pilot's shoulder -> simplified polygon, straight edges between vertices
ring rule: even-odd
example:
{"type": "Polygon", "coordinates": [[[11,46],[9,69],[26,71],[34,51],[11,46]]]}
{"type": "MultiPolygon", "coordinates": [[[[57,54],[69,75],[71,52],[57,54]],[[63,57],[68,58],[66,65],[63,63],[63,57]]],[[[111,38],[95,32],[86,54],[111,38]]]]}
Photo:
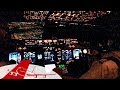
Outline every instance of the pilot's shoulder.
{"type": "Polygon", "coordinates": [[[116,63],[114,61],[110,60],[107,60],[109,61],[105,61],[102,65],[104,66],[115,67],[117,68],[118,67],[116,63]]]}

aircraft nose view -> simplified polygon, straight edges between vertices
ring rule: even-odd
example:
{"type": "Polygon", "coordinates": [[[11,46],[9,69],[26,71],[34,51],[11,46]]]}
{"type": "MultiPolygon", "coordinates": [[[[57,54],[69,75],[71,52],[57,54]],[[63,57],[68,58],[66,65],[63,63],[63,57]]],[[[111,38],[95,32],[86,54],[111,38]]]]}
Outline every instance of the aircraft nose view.
{"type": "Polygon", "coordinates": [[[119,25],[120,19],[120,11],[108,10],[17,10],[19,11],[14,10],[4,11],[0,11],[0,79],[119,79],[120,75],[120,39],[119,41],[120,35],[119,25]]]}

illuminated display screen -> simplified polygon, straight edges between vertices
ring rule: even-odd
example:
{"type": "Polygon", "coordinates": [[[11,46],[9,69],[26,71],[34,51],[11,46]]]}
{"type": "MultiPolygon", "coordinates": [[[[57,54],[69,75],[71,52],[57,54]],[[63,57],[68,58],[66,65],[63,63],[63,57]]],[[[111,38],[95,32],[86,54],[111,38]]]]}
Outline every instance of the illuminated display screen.
{"type": "Polygon", "coordinates": [[[73,51],[73,55],[74,59],[79,59],[80,57],[80,53],[82,53],[81,49],[74,49],[73,51]]]}
{"type": "Polygon", "coordinates": [[[9,61],[13,60],[17,63],[20,63],[21,59],[21,54],[17,52],[13,52],[9,54],[9,61]]]}
{"type": "Polygon", "coordinates": [[[62,50],[62,60],[72,60],[73,59],[72,56],[72,51],[70,50],[62,50]]]}
{"type": "Polygon", "coordinates": [[[56,56],[55,58],[55,52],[51,50],[47,51],[45,51],[44,54],[44,58],[46,62],[51,62],[55,61],[56,56]]]}
{"type": "Polygon", "coordinates": [[[42,58],[42,54],[38,54],[37,56],[38,60],[41,60],[42,58]]]}
{"type": "Polygon", "coordinates": [[[35,56],[35,52],[24,52],[24,59],[29,60],[31,60],[31,63],[35,63],[36,59],[35,56]]]}

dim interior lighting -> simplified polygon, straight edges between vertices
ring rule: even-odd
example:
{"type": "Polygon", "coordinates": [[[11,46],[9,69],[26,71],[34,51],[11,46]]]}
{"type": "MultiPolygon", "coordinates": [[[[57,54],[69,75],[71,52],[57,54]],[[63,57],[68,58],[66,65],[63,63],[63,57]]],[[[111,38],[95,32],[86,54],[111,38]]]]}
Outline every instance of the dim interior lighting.
{"type": "Polygon", "coordinates": [[[103,50],[103,52],[106,52],[108,50],[103,50]]]}
{"type": "Polygon", "coordinates": [[[43,40],[39,40],[40,44],[42,41],[43,40]]]}
{"type": "Polygon", "coordinates": [[[84,49],[83,52],[85,55],[87,53],[87,49],[84,49]]]}
{"type": "Polygon", "coordinates": [[[75,46],[76,45],[72,45],[73,49],[75,46]]]}
{"type": "Polygon", "coordinates": [[[27,48],[25,47],[22,49],[25,50],[27,48]]]}
{"type": "Polygon", "coordinates": [[[52,42],[52,40],[48,40],[48,42],[52,42]]]}
{"type": "Polygon", "coordinates": [[[88,54],[91,54],[90,49],[88,49],[88,54]]]}
{"type": "Polygon", "coordinates": [[[75,45],[69,45],[70,48],[75,48],[75,45]]]}
{"type": "Polygon", "coordinates": [[[54,43],[58,41],[57,40],[53,40],[54,43]]]}
{"type": "Polygon", "coordinates": [[[47,43],[47,40],[44,40],[45,43],[47,43]]]}
{"type": "Polygon", "coordinates": [[[106,11],[109,13],[111,13],[111,11],[106,11]]]}
{"type": "Polygon", "coordinates": [[[54,22],[57,23],[59,22],[54,22]]]}
{"type": "Polygon", "coordinates": [[[61,48],[58,48],[58,50],[61,50],[61,48]]]}
{"type": "Polygon", "coordinates": [[[22,50],[22,48],[20,47],[17,49],[22,50]]]}
{"type": "Polygon", "coordinates": [[[69,45],[70,48],[73,46],[69,45]]]}

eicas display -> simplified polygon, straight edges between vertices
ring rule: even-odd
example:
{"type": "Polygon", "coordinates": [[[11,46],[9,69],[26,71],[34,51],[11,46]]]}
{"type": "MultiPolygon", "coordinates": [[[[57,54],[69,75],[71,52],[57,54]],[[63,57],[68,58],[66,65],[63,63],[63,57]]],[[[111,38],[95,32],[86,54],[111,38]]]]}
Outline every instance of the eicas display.
{"type": "Polygon", "coordinates": [[[36,61],[35,56],[35,52],[24,52],[24,59],[29,60],[31,60],[31,63],[35,63],[35,59],[36,61]]]}
{"type": "Polygon", "coordinates": [[[55,61],[55,52],[53,51],[45,51],[44,54],[44,58],[46,62],[51,62],[55,61]]]}

